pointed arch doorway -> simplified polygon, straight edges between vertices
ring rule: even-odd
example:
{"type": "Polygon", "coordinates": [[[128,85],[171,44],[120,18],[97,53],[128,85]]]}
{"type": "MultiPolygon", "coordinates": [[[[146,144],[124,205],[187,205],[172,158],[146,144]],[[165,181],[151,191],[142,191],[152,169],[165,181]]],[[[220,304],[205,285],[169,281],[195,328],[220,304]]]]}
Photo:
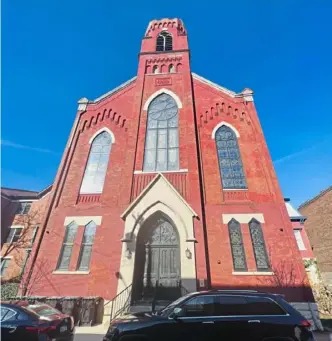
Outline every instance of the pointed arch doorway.
{"type": "Polygon", "coordinates": [[[161,301],[170,301],[180,297],[181,293],[180,278],[181,278],[180,259],[180,249],[178,233],[174,225],[168,217],[158,212],[151,217],[146,221],[140,230],[137,238],[135,264],[133,284],[133,298],[134,302],[150,302],[154,299],[161,301]]]}

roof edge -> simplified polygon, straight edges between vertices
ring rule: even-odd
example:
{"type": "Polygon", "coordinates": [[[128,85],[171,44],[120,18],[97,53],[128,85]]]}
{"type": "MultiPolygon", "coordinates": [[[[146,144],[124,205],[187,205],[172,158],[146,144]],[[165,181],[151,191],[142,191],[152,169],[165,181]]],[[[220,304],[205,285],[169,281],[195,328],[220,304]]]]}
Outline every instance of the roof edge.
{"type": "Polygon", "coordinates": [[[134,76],[134,77],[125,82],[121,84],[117,87],[102,95],[95,99],[90,101],[89,99],[88,103],[90,104],[94,104],[98,103],[108,97],[120,91],[132,83],[137,79],[137,76],[134,76]]]}
{"type": "Polygon", "coordinates": [[[18,195],[16,196],[12,195],[8,195],[4,193],[1,192],[1,196],[2,196],[10,200],[22,200],[26,199],[27,201],[29,200],[33,200],[40,199],[51,191],[53,184],[50,184],[45,188],[38,192],[38,191],[25,190],[13,188],[3,187],[1,187],[1,190],[3,189],[21,191],[26,192],[31,194],[35,194],[35,197],[31,196],[27,197],[23,195],[18,195]]]}
{"type": "Polygon", "coordinates": [[[307,206],[318,199],[322,196],[328,192],[332,190],[332,186],[329,186],[329,187],[324,190],[323,190],[318,194],[311,199],[308,200],[301,204],[298,208],[299,209],[303,208],[307,206]]]}

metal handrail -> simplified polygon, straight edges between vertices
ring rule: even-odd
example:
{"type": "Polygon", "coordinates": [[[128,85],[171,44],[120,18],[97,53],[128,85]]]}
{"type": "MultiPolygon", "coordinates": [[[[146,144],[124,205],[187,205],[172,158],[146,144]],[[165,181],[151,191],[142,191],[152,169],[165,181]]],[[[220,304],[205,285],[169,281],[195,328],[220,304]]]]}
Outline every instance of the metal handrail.
{"type": "MultiPolygon", "coordinates": [[[[112,303],[111,312],[110,316],[111,320],[118,316],[122,313],[126,312],[130,305],[131,301],[132,284],[131,284],[124,289],[111,300],[112,303]]],[[[110,301],[103,306],[105,307],[110,301]]]]}

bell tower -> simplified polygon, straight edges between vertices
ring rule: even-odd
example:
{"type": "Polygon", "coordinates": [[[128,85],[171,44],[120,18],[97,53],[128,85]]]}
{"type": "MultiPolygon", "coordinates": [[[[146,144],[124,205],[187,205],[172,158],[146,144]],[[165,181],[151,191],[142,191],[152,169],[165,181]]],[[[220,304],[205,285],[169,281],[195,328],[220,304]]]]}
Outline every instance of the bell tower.
{"type": "Polygon", "coordinates": [[[187,34],[185,28],[181,19],[163,19],[161,20],[154,20],[150,22],[143,38],[141,48],[141,53],[158,52],[172,52],[187,50],[188,46],[187,34]]]}
{"type": "Polygon", "coordinates": [[[138,77],[145,75],[174,73],[183,72],[185,64],[189,68],[189,52],[187,34],[186,30],[181,19],[162,19],[160,20],[152,20],[149,24],[142,40],[139,62],[138,77]]]}
{"type": "MultiPolygon", "coordinates": [[[[169,180],[178,182],[180,187],[185,189],[182,194],[184,200],[190,205],[200,218],[194,220],[196,239],[195,251],[197,255],[197,277],[203,284],[199,287],[203,288],[207,283],[207,276],[203,220],[202,213],[202,201],[200,193],[200,184],[197,140],[198,140],[197,124],[195,114],[193,84],[190,65],[190,54],[188,43],[187,31],[181,19],[174,19],[167,18],[159,20],[154,20],[149,23],[141,44],[133,105],[133,112],[137,120],[137,140],[134,165],[134,178],[141,183],[149,183],[158,171],[169,180]],[[172,117],[169,121],[154,123],[149,118],[159,116],[161,112],[172,117]],[[160,95],[160,102],[165,102],[165,108],[156,104],[160,95]],[[176,124],[173,125],[173,116],[176,112],[176,124]],[[153,124],[157,124],[158,130],[154,131],[153,124]],[[176,134],[174,140],[170,137],[172,133],[176,134]],[[169,137],[163,138],[162,133],[169,137]]],[[[185,250],[188,245],[180,245],[185,250]]],[[[159,200],[163,202],[162,192],[159,200]]]]}

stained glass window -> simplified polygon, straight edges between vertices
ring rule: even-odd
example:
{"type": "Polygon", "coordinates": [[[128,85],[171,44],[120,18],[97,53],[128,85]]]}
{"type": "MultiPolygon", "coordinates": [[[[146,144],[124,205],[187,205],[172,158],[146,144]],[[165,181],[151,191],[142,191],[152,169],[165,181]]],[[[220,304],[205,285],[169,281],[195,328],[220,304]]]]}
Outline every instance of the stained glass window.
{"type": "Polygon", "coordinates": [[[228,224],[228,228],[229,232],[231,248],[233,260],[233,266],[235,271],[246,271],[247,269],[246,258],[243,243],[241,228],[240,223],[234,219],[232,219],[228,224]]]}
{"type": "Polygon", "coordinates": [[[104,131],[99,134],[92,142],[89,156],[84,175],[80,191],[80,193],[84,193],[88,194],[95,193],[101,193],[103,189],[107,168],[110,152],[111,151],[112,137],[108,132],[104,131]]]}
{"type": "Polygon", "coordinates": [[[97,226],[95,222],[93,221],[92,221],[87,225],[85,227],[80,253],[78,264],[78,270],[89,270],[92,248],[97,226]]]}
{"type": "Polygon", "coordinates": [[[170,95],[163,93],[154,99],[149,105],[147,119],[147,131],[146,135],[143,171],[156,171],[179,170],[179,153],[178,130],[178,108],[176,102],[170,95]]]}
{"type": "Polygon", "coordinates": [[[249,223],[250,234],[251,236],[254,252],[256,262],[256,266],[258,271],[268,271],[270,270],[270,266],[265,244],[264,239],[263,232],[261,226],[261,225],[256,219],[252,219],[249,223]]]}
{"type": "Polygon", "coordinates": [[[247,185],[242,163],[241,157],[238,144],[237,138],[233,130],[227,126],[223,125],[217,131],[215,135],[216,144],[220,173],[222,181],[222,185],[223,189],[246,189],[247,185]]]}
{"type": "Polygon", "coordinates": [[[66,228],[66,231],[61,251],[58,263],[57,269],[62,270],[68,270],[69,268],[73,245],[74,245],[75,237],[77,232],[78,226],[75,222],[71,222],[66,228]]]}
{"type": "Polygon", "coordinates": [[[166,31],[163,31],[158,35],[156,43],[156,51],[171,51],[172,49],[172,37],[170,33],[166,31]]]}

